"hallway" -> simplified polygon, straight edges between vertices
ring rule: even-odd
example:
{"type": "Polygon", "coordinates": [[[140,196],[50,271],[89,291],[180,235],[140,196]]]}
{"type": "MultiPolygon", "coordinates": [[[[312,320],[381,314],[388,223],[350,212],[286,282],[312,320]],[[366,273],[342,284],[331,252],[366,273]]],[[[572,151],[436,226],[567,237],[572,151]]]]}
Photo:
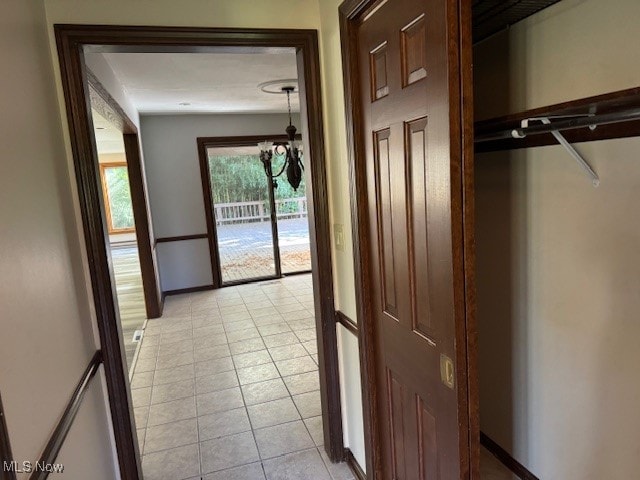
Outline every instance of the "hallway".
{"type": "Polygon", "coordinates": [[[148,322],[132,382],[132,392],[145,480],[196,480],[350,480],[354,477],[346,464],[332,465],[324,453],[318,377],[317,354],[311,275],[306,274],[273,281],[170,297],[166,299],[164,317],[148,322]]]}
{"type": "Polygon", "coordinates": [[[122,246],[112,245],[111,251],[120,317],[125,351],[128,369],[130,370],[138,343],[133,340],[135,330],[141,330],[146,319],[146,311],[138,251],[137,246],[122,246]]]}

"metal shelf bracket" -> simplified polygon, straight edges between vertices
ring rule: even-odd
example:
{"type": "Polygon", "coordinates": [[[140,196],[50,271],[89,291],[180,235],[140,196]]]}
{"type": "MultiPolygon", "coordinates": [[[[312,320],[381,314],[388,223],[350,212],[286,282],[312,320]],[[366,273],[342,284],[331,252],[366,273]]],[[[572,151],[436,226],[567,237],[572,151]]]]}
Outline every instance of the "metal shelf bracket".
{"type": "MultiPolygon", "coordinates": [[[[598,187],[600,183],[600,180],[598,176],[588,163],[575,149],[558,130],[551,130],[550,132],[554,137],[567,151],[576,161],[581,168],[590,178],[594,187],[598,187]]],[[[533,121],[539,121],[545,125],[551,125],[551,121],[549,117],[535,117],[521,120],[521,127],[523,130],[529,127],[529,123],[533,121]]],[[[524,138],[526,135],[517,130],[513,130],[512,133],[513,138],[524,138]]],[[[594,129],[597,126],[593,125],[588,128],[594,129]]]]}

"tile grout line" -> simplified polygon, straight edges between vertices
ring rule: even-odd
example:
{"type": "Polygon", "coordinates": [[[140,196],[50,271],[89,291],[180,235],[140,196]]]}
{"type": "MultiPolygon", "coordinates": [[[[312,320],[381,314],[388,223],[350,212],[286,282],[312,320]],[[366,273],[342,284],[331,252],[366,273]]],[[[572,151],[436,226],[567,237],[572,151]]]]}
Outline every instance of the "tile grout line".
{"type": "MultiPolygon", "coordinates": [[[[243,403],[243,405],[249,424],[250,429],[258,457],[263,474],[266,479],[266,472],[265,472],[261,454],[258,445],[254,430],[252,421],[248,411],[248,408],[238,373],[238,371],[235,360],[233,355],[231,355],[232,363],[234,367],[234,371],[236,375],[236,379],[238,380],[238,388],[239,388],[243,403]]],[[[243,306],[244,304],[244,298],[243,300],[243,306]]]]}
{"type": "MultiPolygon", "coordinates": [[[[297,340],[291,344],[278,345],[270,348],[275,348],[288,346],[291,347],[299,345],[306,354],[299,357],[295,357],[281,359],[282,361],[287,360],[292,360],[306,356],[313,357],[296,332],[291,326],[290,322],[294,322],[314,317],[312,313],[310,317],[287,319],[283,316],[290,312],[283,313],[276,309],[273,315],[279,318],[274,318],[274,322],[265,325],[280,323],[284,324],[288,328],[288,332],[280,332],[269,335],[264,335],[256,323],[256,319],[265,316],[255,317],[251,314],[251,310],[247,306],[247,301],[252,300],[248,303],[256,304],[255,298],[265,296],[264,302],[268,301],[274,307],[278,307],[270,299],[266,292],[261,287],[260,291],[256,289],[256,295],[251,295],[243,296],[241,291],[235,291],[242,303],[226,305],[232,309],[228,313],[229,315],[240,314],[237,318],[231,318],[230,321],[225,321],[225,315],[220,312],[220,303],[216,302],[218,313],[220,313],[220,319],[215,318],[217,325],[221,325],[227,342],[223,344],[229,349],[229,355],[235,376],[238,383],[238,388],[242,397],[243,407],[248,419],[254,441],[257,449],[257,440],[255,434],[256,430],[260,430],[255,428],[248,413],[248,408],[245,397],[239,377],[238,370],[238,365],[235,357],[239,355],[255,353],[255,349],[248,352],[233,354],[230,348],[231,344],[225,334],[242,330],[242,329],[227,330],[229,324],[250,320],[253,326],[248,329],[252,328],[256,330],[258,335],[255,337],[250,337],[249,340],[253,338],[259,338],[262,345],[259,351],[263,349],[266,350],[270,362],[265,362],[273,364],[278,375],[276,378],[282,382],[285,386],[285,390],[289,396],[285,398],[289,398],[293,403],[299,418],[295,420],[274,425],[275,426],[302,421],[306,432],[313,443],[311,447],[284,453],[273,458],[279,458],[291,454],[309,450],[314,450],[319,453],[319,446],[315,442],[298,406],[293,400],[293,395],[289,386],[284,382],[284,378],[281,371],[276,362],[269,348],[265,343],[264,338],[285,333],[293,333],[293,337],[297,340]],[[237,308],[238,311],[234,312],[233,306],[244,308],[237,308]],[[241,318],[243,313],[247,314],[247,318],[241,318]]],[[[151,371],[152,380],[151,383],[151,393],[152,397],[156,387],[163,385],[171,385],[185,380],[178,380],[158,385],[155,384],[159,361],[161,354],[161,348],[165,336],[182,331],[184,329],[175,330],[167,332],[160,329],[158,333],[159,334],[158,345],[155,354],[154,370],[151,371]]],[[[202,452],[200,448],[201,441],[199,429],[200,424],[199,417],[199,410],[197,406],[197,392],[196,385],[197,377],[194,370],[192,378],[194,382],[194,391],[193,396],[196,403],[196,416],[197,438],[199,453],[199,469],[202,477],[204,473],[202,465],[202,452]]],[[[195,329],[193,322],[194,316],[192,308],[192,302],[189,306],[191,314],[183,321],[189,321],[191,325],[184,330],[191,330],[191,338],[192,344],[189,350],[193,356],[193,362],[190,364],[195,371],[196,357],[198,349],[194,341],[195,329]]],[[[290,289],[282,285],[287,292],[292,302],[282,305],[290,305],[297,303],[302,307],[300,311],[305,310],[310,313],[308,308],[298,297],[297,292],[290,289]]],[[[165,404],[174,401],[189,398],[188,396],[153,404],[149,401],[148,407],[150,410],[152,406],[165,404]]],[[[259,460],[261,464],[263,473],[267,474],[264,468],[264,460],[270,460],[271,458],[263,460],[258,449],[259,460]]],[[[289,377],[313,372],[303,372],[301,373],[295,373],[286,376],[289,377]]],[[[197,312],[205,312],[207,303],[203,303],[202,309],[197,312]]],[[[323,464],[329,475],[332,476],[326,465],[323,458],[323,464]]],[[[249,365],[243,368],[248,368],[263,365],[259,364],[257,365],[249,365]]],[[[149,414],[147,417],[146,428],[149,428],[149,414]]],[[[229,357],[216,357],[209,360],[216,360],[229,357]]],[[[246,385],[258,383],[263,380],[259,380],[256,382],[251,382],[246,385]]],[[[236,295],[231,295],[227,298],[236,298],[236,295]]],[[[206,314],[199,314],[198,317],[207,316],[206,314]]],[[[190,295],[190,301],[193,302],[193,295],[190,295]]],[[[246,339],[242,339],[232,343],[237,343],[246,339]]],[[[311,390],[303,393],[309,393],[316,390],[311,390]]],[[[239,465],[229,468],[235,468],[243,465],[239,465]]],[[[317,368],[312,371],[318,372],[317,368]]],[[[304,293],[304,297],[309,294],[304,293]]],[[[165,345],[170,345],[176,341],[165,345]]],[[[176,355],[183,352],[177,352],[176,355]]],[[[213,390],[217,392],[222,390],[213,390]]],[[[145,437],[147,432],[145,428],[145,437]]],[[[140,373],[147,373],[145,372],[137,372],[140,373]]],[[[262,428],[269,428],[269,426],[262,428]]],[[[215,307],[211,306],[210,309],[215,307]]]]}
{"type": "MultiPolygon", "coordinates": [[[[283,383],[295,408],[306,431],[313,445],[318,453],[329,476],[332,477],[331,473],[324,462],[313,437],[297,404],[293,399],[293,395],[290,388],[284,380],[282,373],[278,367],[275,360],[274,360],[270,350],[267,348],[266,350],[273,364],[275,365],[280,377],[280,379],[283,383]]],[[[305,451],[310,449],[304,449],[291,452],[280,455],[282,456],[289,455],[293,453],[297,453],[301,451],[305,451]]],[[[288,327],[294,334],[298,340],[300,340],[297,336],[287,321],[283,319],[288,327]]],[[[298,342],[303,348],[306,352],[306,348],[302,344],[302,342],[298,342]]],[[[288,423],[298,422],[298,420],[293,421],[288,423]]],[[[264,343],[264,338],[261,333],[263,340],[264,343]]],[[[264,462],[263,464],[263,471],[264,469],[264,462]]],[[[266,477],[266,471],[265,474],[266,477]]]]}
{"type": "Polygon", "coordinates": [[[195,405],[196,433],[197,442],[198,460],[198,468],[200,480],[203,480],[202,456],[200,437],[200,422],[198,409],[197,392],[195,371],[196,351],[194,339],[193,316],[192,303],[191,305],[192,298],[190,294],[190,315],[192,346],[192,352],[194,361],[193,368],[193,400],[195,405]]]}

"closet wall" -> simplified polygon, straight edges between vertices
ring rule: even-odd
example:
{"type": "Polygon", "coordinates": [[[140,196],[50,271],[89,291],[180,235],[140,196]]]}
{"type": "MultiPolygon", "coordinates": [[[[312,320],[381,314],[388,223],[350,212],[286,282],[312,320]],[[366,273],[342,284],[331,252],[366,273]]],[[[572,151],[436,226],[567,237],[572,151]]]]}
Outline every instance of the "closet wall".
{"type": "MultiPolygon", "coordinates": [[[[601,186],[595,189],[573,160],[560,146],[476,155],[476,217],[481,429],[541,479],[574,479],[589,480],[635,478],[640,447],[640,415],[636,409],[640,399],[640,348],[636,345],[640,334],[640,217],[637,212],[640,199],[640,139],[633,138],[576,145],[601,178],[601,186]]],[[[640,3],[635,0],[565,0],[476,46],[474,70],[477,120],[640,85],[640,32],[632,19],[640,18],[640,3]]]]}

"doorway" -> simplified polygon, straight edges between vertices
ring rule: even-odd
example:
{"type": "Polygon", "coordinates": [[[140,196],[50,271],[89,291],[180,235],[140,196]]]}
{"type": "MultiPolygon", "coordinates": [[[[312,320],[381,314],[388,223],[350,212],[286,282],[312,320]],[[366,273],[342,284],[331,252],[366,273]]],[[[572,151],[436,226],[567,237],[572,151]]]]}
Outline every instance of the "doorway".
{"type": "MultiPolygon", "coordinates": [[[[310,235],[310,253],[313,266],[310,289],[313,299],[319,380],[319,389],[324,449],[332,462],[342,460],[344,453],[342,437],[331,257],[329,245],[330,236],[323,143],[322,114],[320,96],[320,75],[316,32],[307,30],[249,30],[154,27],[89,26],[55,25],[56,31],[82,214],[90,263],[98,321],[103,349],[107,383],[117,451],[122,478],[139,479],[142,475],[138,443],[136,439],[131,393],[125,382],[121,351],[121,334],[115,326],[117,316],[111,292],[112,282],[108,267],[109,263],[104,241],[106,229],[95,184],[98,175],[95,149],[89,128],[90,122],[86,99],[86,72],[81,52],[125,52],[129,51],[201,53],[227,50],[231,47],[245,48],[247,53],[262,49],[290,49],[296,56],[300,86],[302,139],[307,157],[305,174],[313,186],[307,194],[310,235]]],[[[201,235],[188,235],[177,240],[188,241],[201,235]]]]}
{"type": "MultiPolygon", "coordinates": [[[[262,135],[264,136],[202,137],[197,139],[205,205],[212,248],[214,252],[214,278],[220,278],[220,286],[225,286],[311,272],[311,255],[305,178],[295,190],[285,179],[274,179],[265,173],[260,159],[258,143],[271,141],[275,145],[286,145],[286,138],[279,135],[262,135]]],[[[275,156],[279,171],[285,160],[282,156],[275,156]]]]}
{"type": "Polygon", "coordinates": [[[98,162],[100,196],[106,224],[106,234],[113,271],[113,279],[115,286],[115,301],[118,307],[118,317],[123,339],[123,347],[126,359],[126,367],[131,378],[134,360],[140,345],[142,331],[147,319],[160,317],[161,309],[155,262],[152,254],[149,236],[149,215],[147,207],[145,186],[141,181],[141,167],[138,154],[138,131],[115,99],[111,96],[93,73],[88,69],[87,78],[92,124],[98,162]]]}

